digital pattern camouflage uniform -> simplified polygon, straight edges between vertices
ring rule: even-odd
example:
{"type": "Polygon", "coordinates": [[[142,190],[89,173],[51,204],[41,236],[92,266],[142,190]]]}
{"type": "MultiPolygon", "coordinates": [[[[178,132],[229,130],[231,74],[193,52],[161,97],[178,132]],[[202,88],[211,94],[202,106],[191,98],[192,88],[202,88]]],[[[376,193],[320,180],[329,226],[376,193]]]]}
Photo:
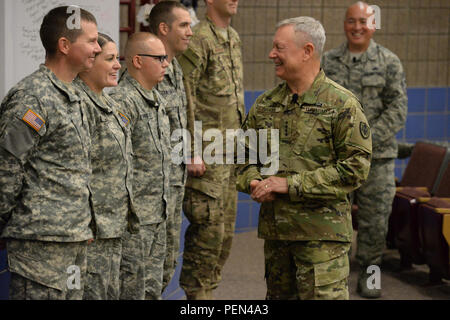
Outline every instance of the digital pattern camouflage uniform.
{"type": "MultiPolygon", "coordinates": [[[[287,178],[289,195],[278,195],[275,201],[262,203],[259,216],[258,237],[265,239],[267,299],[348,299],[348,289],[347,280],[349,272],[348,252],[352,238],[352,226],[348,194],[359,186],[367,177],[370,166],[371,144],[370,129],[359,102],[352,93],[325,77],[324,71],[320,71],[310,89],[295,101],[285,82],[258,97],[250,112],[242,129],[279,129],[279,170],[276,176],[287,178]]],[[[259,171],[261,165],[249,165],[247,157],[247,164],[238,166],[238,190],[250,193],[250,181],[263,179],[259,171]]],[[[247,154],[256,148],[247,143],[247,154]]],[[[268,150],[272,150],[270,136],[268,142],[268,150]]]]}
{"type": "Polygon", "coordinates": [[[170,164],[170,123],[164,107],[165,101],[156,90],[145,90],[126,70],[118,85],[111,93],[111,97],[120,103],[123,110],[129,116],[133,151],[133,184],[134,206],[140,222],[140,229],[139,234],[126,236],[125,241],[131,241],[132,244],[140,241],[143,245],[139,246],[124,245],[121,270],[122,284],[121,299],[142,299],[142,293],[138,293],[135,289],[143,287],[138,283],[133,283],[133,279],[140,282],[139,275],[144,267],[145,287],[145,299],[161,299],[163,276],[163,267],[166,254],[166,229],[165,225],[168,214],[170,164]],[[143,262],[138,261],[143,257],[143,262]]]}
{"type": "Polygon", "coordinates": [[[356,257],[362,270],[366,270],[367,266],[374,265],[380,265],[385,244],[389,216],[391,212],[393,199],[395,195],[395,160],[398,152],[397,147],[396,134],[405,125],[407,110],[407,101],[405,76],[401,62],[395,54],[371,40],[368,49],[356,62],[352,62],[346,43],[325,53],[322,62],[322,66],[327,76],[354,93],[361,101],[372,132],[373,152],[370,174],[365,184],[354,193],[354,200],[358,207],[358,228],[356,257]]]}
{"type": "Polygon", "coordinates": [[[8,238],[8,259],[9,269],[12,273],[10,288],[10,296],[14,299],[81,299],[83,295],[84,277],[86,270],[86,252],[87,240],[94,236],[89,225],[91,221],[91,212],[89,204],[90,191],[88,185],[91,172],[91,167],[89,155],[91,146],[87,116],[72,86],[64,84],[46,66],[41,65],[39,69],[21,81],[11,89],[0,106],[0,212],[0,230],[2,238],[8,238]],[[79,266],[81,280],[80,289],[68,290],[67,282],[70,275],[66,270],[73,265],[79,266]]]}
{"type": "Polygon", "coordinates": [[[103,92],[100,96],[93,91],[78,77],[74,83],[87,110],[92,144],[91,158],[92,170],[92,175],[90,184],[92,193],[91,203],[94,214],[93,226],[95,241],[88,246],[87,275],[83,299],[90,300],[115,300],[119,299],[120,284],[119,279],[122,250],[121,238],[127,228],[132,232],[138,233],[139,221],[132,207],[132,157],[131,134],[129,128],[129,119],[124,112],[119,112],[119,107],[112,98],[103,92]]]}
{"type": "MultiPolygon", "coordinates": [[[[206,19],[195,26],[189,47],[178,59],[183,69],[187,99],[187,126],[192,138],[191,151],[195,152],[194,143],[202,141],[202,137],[194,137],[194,121],[201,121],[203,130],[218,129],[226,138],[226,129],[239,129],[245,116],[241,43],[237,33],[231,26],[224,30],[226,35],[222,34],[207,16],[206,19]]],[[[189,296],[203,290],[211,291],[217,287],[221,279],[221,272],[230,252],[235,224],[237,201],[236,180],[234,165],[205,163],[206,171],[202,177],[188,177],[186,187],[183,210],[190,223],[185,236],[185,245],[182,270],[180,278],[180,285],[189,296]]],[[[228,149],[223,153],[233,151],[228,149]]],[[[199,151],[204,151],[204,146],[199,151]]]]}
{"type": "MultiPolygon", "coordinates": [[[[184,193],[184,188],[187,176],[186,167],[183,161],[179,166],[171,161],[170,190],[170,199],[168,203],[168,215],[166,223],[166,228],[167,236],[166,241],[167,253],[164,265],[164,274],[163,289],[169,284],[174,274],[178,258],[180,246],[180,235],[182,219],[182,208],[184,193]]],[[[166,101],[165,108],[170,120],[171,139],[171,147],[184,143],[181,135],[179,139],[172,140],[176,136],[172,133],[178,129],[186,129],[187,122],[186,121],[186,94],[183,82],[183,75],[181,67],[175,57],[171,62],[172,68],[167,68],[165,76],[163,81],[157,84],[156,88],[166,101]]],[[[180,159],[184,159],[184,155],[182,151],[178,156],[180,159]]]]}

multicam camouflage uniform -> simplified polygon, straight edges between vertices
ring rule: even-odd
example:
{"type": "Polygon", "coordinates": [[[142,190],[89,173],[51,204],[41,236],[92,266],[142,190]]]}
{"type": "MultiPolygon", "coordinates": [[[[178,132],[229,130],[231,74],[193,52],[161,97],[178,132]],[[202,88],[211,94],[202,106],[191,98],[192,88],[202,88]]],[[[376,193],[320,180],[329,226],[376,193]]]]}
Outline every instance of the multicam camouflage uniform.
{"type": "Polygon", "coordinates": [[[63,83],[46,66],[42,65],[38,70],[21,81],[11,89],[1,104],[0,112],[0,230],[2,238],[7,238],[8,258],[9,268],[12,273],[9,296],[13,299],[81,299],[83,295],[84,277],[86,270],[86,252],[87,240],[94,236],[89,225],[91,221],[91,211],[89,205],[90,190],[88,186],[91,170],[89,155],[91,144],[86,113],[72,87],[63,83]],[[69,290],[67,284],[69,275],[66,270],[73,265],[79,268],[81,281],[79,289],[69,290]]]}
{"type": "Polygon", "coordinates": [[[138,233],[139,221],[135,213],[132,209],[132,179],[131,134],[129,128],[129,119],[126,114],[118,110],[118,106],[113,99],[103,92],[99,95],[92,91],[79,77],[74,82],[88,113],[92,143],[91,159],[92,167],[92,175],[90,184],[92,193],[91,202],[94,215],[93,225],[95,241],[88,246],[87,277],[83,299],[92,300],[115,300],[119,299],[120,284],[119,279],[122,250],[121,238],[127,228],[132,232],[138,233]]]}
{"type": "MultiPolygon", "coordinates": [[[[267,292],[267,299],[348,299],[347,279],[349,272],[348,252],[352,238],[352,226],[348,193],[359,187],[366,178],[370,167],[371,143],[370,130],[359,103],[352,93],[325,77],[324,71],[320,71],[310,89],[296,100],[285,82],[257,98],[242,129],[279,129],[279,170],[276,176],[287,178],[289,195],[278,195],[275,201],[261,204],[258,232],[259,237],[265,239],[265,248],[267,292]]],[[[247,163],[238,167],[238,190],[250,193],[250,181],[263,179],[260,172],[261,165],[251,165],[247,163]]],[[[257,147],[247,144],[248,153],[257,147]]],[[[272,150],[270,137],[268,143],[268,150],[272,150]]]]}
{"type": "Polygon", "coordinates": [[[156,90],[146,90],[126,71],[122,76],[118,86],[111,93],[111,97],[120,103],[123,110],[129,116],[133,151],[133,183],[134,207],[140,220],[140,232],[136,235],[126,235],[124,241],[131,242],[124,245],[121,269],[122,286],[121,293],[121,299],[142,299],[142,293],[137,292],[137,288],[142,288],[140,276],[144,268],[145,286],[145,299],[161,299],[163,276],[163,267],[166,254],[166,220],[168,213],[170,164],[170,123],[164,107],[165,101],[156,90]],[[130,245],[137,243],[142,245],[135,246],[130,245]]]}
{"type": "Polygon", "coordinates": [[[391,211],[395,190],[394,160],[397,156],[397,148],[396,133],[405,125],[407,110],[407,100],[405,76],[401,62],[395,54],[371,40],[367,51],[353,63],[346,43],[325,53],[321,65],[328,76],[352,92],[360,99],[371,128],[373,145],[373,158],[369,176],[365,184],[354,193],[355,202],[358,206],[358,232],[356,257],[362,270],[366,271],[367,266],[381,264],[382,253],[385,247],[385,241],[389,216],[391,211]]]}
{"type": "MultiPolygon", "coordinates": [[[[174,274],[178,258],[180,246],[180,235],[182,219],[182,213],[181,213],[184,194],[184,188],[187,176],[186,167],[184,163],[179,165],[172,163],[171,167],[170,184],[170,199],[168,205],[168,215],[166,223],[166,228],[167,236],[166,240],[167,252],[164,267],[164,274],[163,289],[168,285],[174,274]]],[[[171,137],[174,138],[173,132],[178,129],[186,129],[187,124],[186,119],[186,94],[183,82],[183,74],[180,65],[175,57],[172,61],[172,68],[166,69],[166,73],[163,81],[156,86],[157,91],[163,96],[167,103],[165,106],[170,122],[171,137]]],[[[183,143],[183,139],[181,135],[180,139],[174,140],[170,139],[172,148],[178,144],[183,143]]],[[[180,159],[184,159],[184,154],[179,154],[180,159]]]]}
{"type": "MultiPolygon", "coordinates": [[[[178,59],[183,69],[188,104],[187,109],[187,126],[192,138],[192,152],[195,152],[194,145],[196,139],[201,141],[202,137],[194,137],[194,121],[201,121],[203,130],[219,129],[226,138],[226,129],[239,129],[245,116],[243,89],[243,71],[240,40],[236,31],[230,27],[223,29],[216,27],[208,17],[193,28],[193,34],[189,47],[178,59]]],[[[201,291],[210,291],[217,287],[221,279],[221,271],[230,252],[234,231],[237,201],[237,195],[235,181],[234,165],[218,164],[206,164],[206,173],[201,177],[188,177],[186,187],[183,209],[190,223],[185,235],[185,248],[183,256],[183,266],[179,283],[191,299],[201,291]]],[[[224,140],[224,153],[234,151],[226,149],[224,140]]],[[[202,151],[207,146],[203,144],[202,151]]]]}

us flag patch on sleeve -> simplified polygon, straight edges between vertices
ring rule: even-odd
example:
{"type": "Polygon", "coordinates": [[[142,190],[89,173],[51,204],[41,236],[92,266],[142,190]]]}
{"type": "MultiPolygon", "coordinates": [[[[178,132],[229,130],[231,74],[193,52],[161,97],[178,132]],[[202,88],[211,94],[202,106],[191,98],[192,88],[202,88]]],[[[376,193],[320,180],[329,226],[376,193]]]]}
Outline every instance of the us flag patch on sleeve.
{"type": "Polygon", "coordinates": [[[129,120],[123,113],[119,112],[120,118],[121,118],[124,125],[127,126],[129,122],[129,120]]]}
{"type": "Polygon", "coordinates": [[[39,132],[42,127],[44,126],[45,122],[42,118],[30,109],[29,109],[23,117],[22,120],[38,132],[39,132]]]}

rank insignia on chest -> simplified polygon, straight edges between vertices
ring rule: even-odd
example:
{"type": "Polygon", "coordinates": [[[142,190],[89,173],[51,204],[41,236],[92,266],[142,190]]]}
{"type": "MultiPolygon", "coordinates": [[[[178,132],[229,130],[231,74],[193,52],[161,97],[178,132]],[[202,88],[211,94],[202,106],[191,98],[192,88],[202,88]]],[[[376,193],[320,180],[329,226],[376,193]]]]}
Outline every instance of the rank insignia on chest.
{"type": "Polygon", "coordinates": [[[127,117],[123,114],[120,112],[119,113],[120,117],[124,125],[127,126],[129,124],[129,120],[128,117],[127,117]]]}
{"type": "Polygon", "coordinates": [[[30,109],[25,113],[25,114],[22,119],[25,122],[31,127],[38,132],[39,132],[42,127],[44,126],[45,122],[42,118],[30,109]]]}

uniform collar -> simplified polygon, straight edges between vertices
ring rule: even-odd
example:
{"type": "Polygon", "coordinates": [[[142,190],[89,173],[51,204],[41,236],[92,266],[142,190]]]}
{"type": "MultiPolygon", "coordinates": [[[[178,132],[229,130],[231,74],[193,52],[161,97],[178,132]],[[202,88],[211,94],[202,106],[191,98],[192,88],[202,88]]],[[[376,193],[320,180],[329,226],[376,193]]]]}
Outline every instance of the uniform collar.
{"type": "MultiPolygon", "coordinates": [[[[299,97],[297,101],[301,104],[309,104],[313,105],[317,103],[319,93],[321,89],[322,84],[325,80],[326,77],[324,71],[321,69],[316,77],[313,82],[310,88],[299,97]]],[[[285,106],[289,106],[293,100],[294,94],[290,90],[286,82],[285,82],[280,85],[280,89],[278,93],[274,95],[271,99],[274,102],[281,104],[285,106]]]]}
{"type": "Polygon", "coordinates": [[[111,107],[107,104],[106,103],[107,101],[106,97],[103,92],[99,95],[90,89],[89,87],[81,78],[77,77],[74,81],[76,85],[78,85],[98,107],[108,113],[112,113],[112,111],[111,107]]]}
{"type": "Polygon", "coordinates": [[[183,80],[183,75],[181,69],[181,67],[176,58],[174,57],[171,63],[172,65],[172,73],[168,71],[170,70],[166,68],[166,72],[165,77],[169,83],[171,83],[173,87],[178,88],[180,84],[183,80]]]}
{"type": "MultiPolygon", "coordinates": [[[[209,24],[212,31],[216,37],[219,43],[224,43],[229,42],[229,38],[228,36],[228,39],[225,39],[219,30],[219,27],[215,25],[211,19],[206,15],[206,19],[209,24]]],[[[229,25],[226,29],[228,33],[228,35],[230,35],[229,29],[229,25]]],[[[222,27],[221,29],[223,29],[222,27]]]]}
{"type": "MultiPolygon", "coordinates": [[[[377,46],[376,42],[372,39],[371,38],[368,49],[361,55],[361,62],[367,62],[367,60],[375,61],[377,57],[377,46]]],[[[348,42],[345,42],[339,47],[335,53],[335,57],[336,57],[343,63],[349,65],[351,61],[350,56],[350,52],[348,49],[348,42]]]]}
{"type": "Polygon", "coordinates": [[[150,90],[148,90],[142,87],[137,80],[132,77],[128,72],[127,69],[124,74],[124,79],[128,81],[142,96],[148,103],[150,106],[154,107],[158,107],[158,104],[156,100],[155,90],[154,89],[150,90]]]}
{"type": "Polygon", "coordinates": [[[54,85],[65,93],[68,97],[70,102],[76,102],[80,101],[80,98],[79,98],[71,84],[67,84],[62,81],[56,77],[56,76],[45,64],[41,64],[39,70],[46,75],[49,79],[54,85]]]}

